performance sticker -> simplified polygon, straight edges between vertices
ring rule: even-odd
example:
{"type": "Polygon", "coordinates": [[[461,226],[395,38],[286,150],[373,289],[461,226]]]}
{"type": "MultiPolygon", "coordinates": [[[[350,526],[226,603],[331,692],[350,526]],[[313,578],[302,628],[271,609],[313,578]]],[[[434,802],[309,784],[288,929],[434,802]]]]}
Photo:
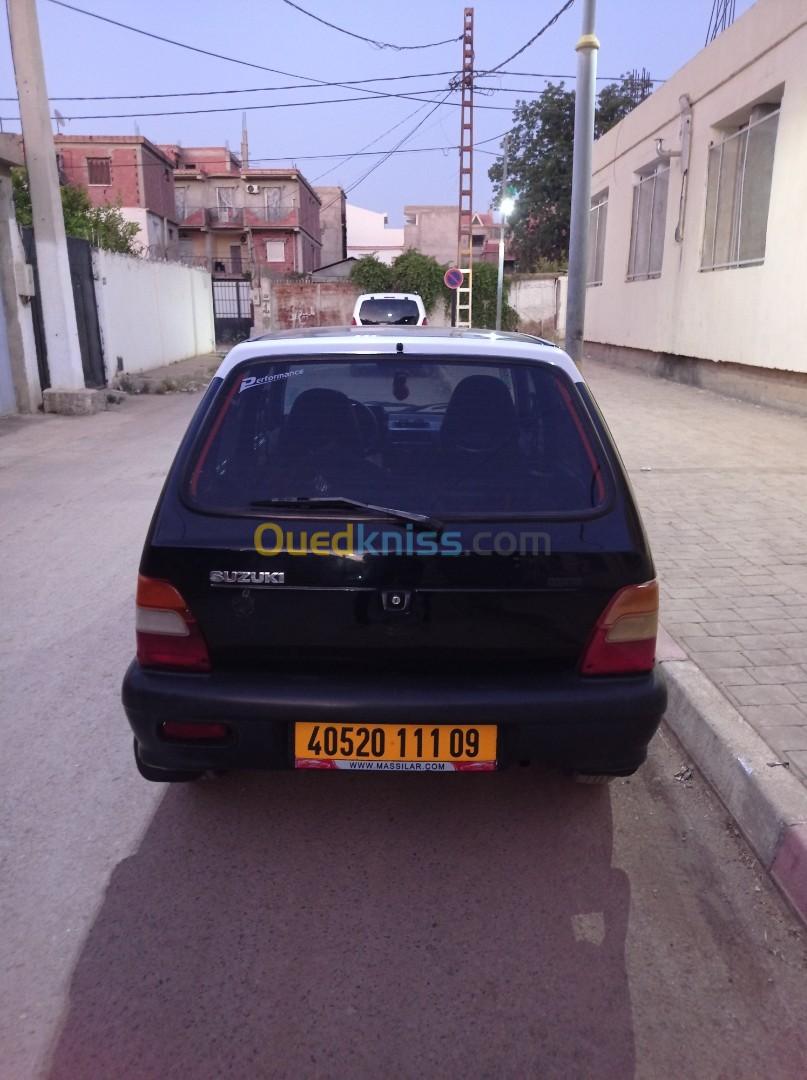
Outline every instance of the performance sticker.
{"type": "Polygon", "coordinates": [[[245,390],[264,385],[292,377],[302,375],[305,369],[295,369],[284,373],[272,374],[259,377],[251,376],[244,379],[241,384],[239,390],[239,394],[245,390]]]}

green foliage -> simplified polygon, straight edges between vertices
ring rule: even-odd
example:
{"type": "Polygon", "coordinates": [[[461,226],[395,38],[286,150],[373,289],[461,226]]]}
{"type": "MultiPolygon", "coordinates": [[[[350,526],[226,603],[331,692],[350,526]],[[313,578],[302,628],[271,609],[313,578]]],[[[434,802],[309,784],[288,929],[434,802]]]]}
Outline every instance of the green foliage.
{"type": "MultiPolygon", "coordinates": [[[[571,196],[575,91],[566,89],[563,82],[556,84],[549,82],[539,98],[530,102],[518,101],[514,109],[509,149],[508,187],[512,184],[518,192],[516,207],[509,221],[513,247],[522,271],[532,271],[541,266],[566,264],[568,249],[571,196]]],[[[650,84],[625,75],[620,82],[606,85],[599,91],[595,121],[595,138],[600,137],[633,109],[651,90],[650,84]]],[[[489,170],[497,201],[501,190],[502,162],[500,158],[489,170]]]]}
{"type": "Polygon", "coordinates": [[[386,291],[390,291],[392,287],[392,276],[391,267],[383,263],[372,255],[366,255],[359,259],[353,266],[351,270],[351,279],[363,292],[370,293],[386,291]]]}
{"type": "Polygon", "coordinates": [[[367,293],[387,291],[418,293],[422,299],[427,312],[431,312],[438,299],[449,301],[450,294],[443,284],[444,267],[431,257],[410,249],[396,258],[390,267],[371,255],[364,256],[355,263],[351,271],[351,280],[367,293]]]}
{"type": "Polygon", "coordinates": [[[449,294],[443,283],[443,278],[446,268],[437,262],[433,257],[424,255],[411,248],[396,258],[392,266],[392,288],[396,291],[418,293],[422,299],[427,312],[431,312],[438,298],[447,299],[449,294]]]}
{"type": "MultiPolygon", "coordinates": [[[[107,205],[95,207],[82,187],[66,184],[60,188],[66,235],[89,240],[94,246],[121,253],[136,255],[140,254],[140,246],[135,239],[140,227],[135,223],[125,221],[119,206],[107,205]]],[[[12,178],[16,217],[20,225],[29,227],[32,223],[32,209],[27,174],[24,169],[13,169],[12,178]]]]}
{"type": "Polygon", "coordinates": [[[32,226],[32,210],[26,172],[23,168],[12,168],[11,173],[14,204],[16,217],[20,226],[27,227],[32,226]]]}
{"type": "MultiPolygon", "coordinates": [[[[472,325],[477,328],[495,329],[496,302],[498,271],[497,264],[478,262],[473,264],[472,325]]],[[[505,276],[503,289],[502,330],[517,330],[519,319],[517,312],[508,303],[509,282],[505,276]]]]}

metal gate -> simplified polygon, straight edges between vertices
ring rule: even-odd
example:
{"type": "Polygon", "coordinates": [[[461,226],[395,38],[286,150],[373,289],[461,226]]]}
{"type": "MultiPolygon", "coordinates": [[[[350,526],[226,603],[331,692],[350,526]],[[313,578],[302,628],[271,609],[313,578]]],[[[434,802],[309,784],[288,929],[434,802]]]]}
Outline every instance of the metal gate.
{"type": "Polygon", "coordinates": [[[94,388],[103,387],[106,383],[106,379],[92,267],[92,250],[89,241],[68,236],[67,243],[69,260],[85,386],[94,388]]]}
{"type": "MultiPolygon", "coordinates": [[[[106,379],[92,268],[92,250],[89,241],[68,236],[67,243],[79,341],[85,385],[92,388],[104,387],[106,379]]],[[[26,258],[33,268],[36,291],[31,303],[40,385],[43,390],[51,386],[48,362],[33,230],[27,227],[22,229],[23,241],[26,258]]]]}
{"type": "Polygon", "coordinates": [[[214,279],[212,283],[213,295],[215,334],[217,344],[233,344],[249,337],[253,323],[253,306],[251,300],[251,283],[247,280],[232,280],[214,279]]]}

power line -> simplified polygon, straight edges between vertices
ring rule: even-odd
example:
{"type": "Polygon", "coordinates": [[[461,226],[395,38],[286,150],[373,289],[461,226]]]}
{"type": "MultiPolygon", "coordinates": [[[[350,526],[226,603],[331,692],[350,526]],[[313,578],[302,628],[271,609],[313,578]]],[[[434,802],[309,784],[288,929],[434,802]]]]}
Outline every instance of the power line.
{"type": "MultiPolygon", "coordinates": [[[[49,100],[53,102],[76,101],[114,101],[160,99],[180,97],[197,97],[308,89],[308,87],[296,83],[271,86],[173,92],[158,92],[134,94],[96,95],[52,95],[49,100]]],[[[356,80],[340,80],[317,82],[317,86],[328,87],[335,86],[353,89],[367,83],[373,83],[455,75],[454,70],[385,76],[356,80]]],[[[531,72],[497,71],[496,76],[519,76],[545,80],[560,79],[576,79],[575,74],[564,74],[531,72]]],[[[620,82],[624,75],[614,76],[597,75],[597,81],[608,82],[620,82]]],[[[19,99],[15,96],[0,97],[1,102],[15,102],[19,99]]],[[[648,80],[656,84],[665,83],[666,79],[657,78],[648,80]]],[[[500,89],[513,89],[502,87],[491,87],[496,91],[500,89]]],[[[480,74],[478,78],[486,77],[480,74]]]]}
{"type": "Polygon", "coordinates": [[[415,50],[425,49],[453,43],[461,39],[461,35],[435,42],[415,45],[401,45],[380,41],[351,31],[336,24],[330,22],[307,10],[291,0],[282,0],[289,6],[306,16],[329,28],[346,35],[370,44],[380,49],[391,49],[396,51],[415,50]]]}
{"type": "Polygon", "coordinates": [[[426,107],[425,102],[375,138],[360,148],[360,150],[345,157],[343,159],[316,176],[311,182],[315,183],[323,177],[328,175],[332,172],[348,163],[352,158],[360,156],[364,156],[365,152],[388,134],[405,123],[415,115],[422,109],[426,107]]]}
{"type": "MultiPolygon", "coordinates": [[[[350,89],[354,88],[348,83],[331,83],[309,76],[291,72],[209,50],[183,42],[133,26],[66,2],[66,0],[47,0],[52,4],[160,42],[220,60],[300,80],[317,85],[335,85],[350,89]]],[[[407,97],[407,95],[385,95],[368,87],[363,93],[370,95],[407,97]]]]}
{"type": "MultiPolygon", "coordinates": [[[[215,96],[217,95],[311,89],[315,87],[302,85],[299,83],[270,86],[237,88],[227,88],[216,90],[201,90],[177,92],[159,92],[132,94],[94,95],[50,95],[49,101],[105,101],[159,99],[177,97],[215,96]]],[[[353,89],[363,84],[455,75],[455,70],[433,72],[413,73],[352,80],[318,81],[314,85],[324,87],[340,87],[353,89]]],[[[9,97],[0,97],[0,101],[18,101],[17,95],[9,97]]]]}
{"type": "Polygon", "coordinates": [[[562,15],[573,5],[574,0],[566,0],[562,7],[551,17],[547,23],[536,32],[526,43],[500,63],[491,69],[487,69],[479,74],[491,74],[498,71],[515,58],[525,51],[540,37],[559,20],[562,15]]]}
{"type": "MultiPolygon", "coordinates": [[[[501,71],[494,69],[497,75],[521,76],[525,77],[545,79],[576,79],[576,74],[551,74],[534,72],[512,71],[501,71]]],[[[610,76],[600,75],[596,76],[597,81],[620,82],[624,77],[624,73],[617,76],[610,76]]],[[[657,78],[648,80],[654,83],[663,83],[668,80],[665,78],[657,78]]],[[[491,72],[478,72],[477,78],[483,77],[491,72]]]]}
{"type": "MultiPolygon", "coordinates": [[[[345,151],[328,154],[311,154],[307,155],[293,154],[269,157],[254,157],[250,154],[250,163],[256,163],[317,160],[330,160],[344,157],[345,161],[358,157],[374,156],[378,157],[396,154],[408,154],[434,152],[448,152],[458,150],[459,146],[454,144],[437,146],[369,151],[364,149],[350,153],[345,157],[345,151]]],[[[478,148],[488,143],[501,140],[508,132],[504,132],[473,144],[478,148]]],[[[126,168],[141,168],[141,163],[133,162],[116,162],[113,167],[116,170],[126,168]]],[[[81,170],[85,168],[84,163],[70,164],[62,163],[60,167],[62,171],[81,170]]],[[[174,168],[161,161],[142,163],[142,167],[174,168]]],[[[401,123],[410,118],[410,113],[401,123]]],[[[317,178],[313,178],[310,183],[315,183],[317,178]]],[[[119,144],[125,148],[127,144],[119,144]]],[[[424,117],[424,123],[429,117],[424,117]]]]}
{"type": "MultiPolygon", "coordinates": [[[[255,105],[241,105],[191,109],[125,113],[119,114],[84,114],[53,116],[53,120],[70,121],[113,119],[141,119],[153,117],[218,114],[233,112],[259,111],[282,108],[291,108],[357,102],[363,102],[405,97],[405,99],[423,103],[419,97],[413,95],[379,94],[371,99],[364,96],[347,97],[306,101],[278,102],[255,105]]],[[[425,103],[439,105],[447,104],[459,108],[459,103],[446,101],[446,97],[455,92],[452,88],[443,99],[437,100],[426,98],[425,103]]],[[[511,111],[510,106],[478,105],[477,108],[493,111],[511,111]]],[[[19,117],[4,116],[0,118],[3,122],[19,122],[19,117]]],[[[438,92],[431,90],[419,92],[422,94],[438,92]]]]}
{"type": "MultiPolygon", "coordinates": [[[[363,175],[343,189],[345,195],[349,194],[368,178],[372,173],[382,165],[410,139],[422,126],[443,102],[437,102],[411,130],[404,135],[400,141],[377,162],[372,165],[363,175]]],[[[327,204],[320,212],[326,210],[339,199],[341,194],[327,204]]],[[[452,91],[448,90],[444,102],[452,91]]]]}

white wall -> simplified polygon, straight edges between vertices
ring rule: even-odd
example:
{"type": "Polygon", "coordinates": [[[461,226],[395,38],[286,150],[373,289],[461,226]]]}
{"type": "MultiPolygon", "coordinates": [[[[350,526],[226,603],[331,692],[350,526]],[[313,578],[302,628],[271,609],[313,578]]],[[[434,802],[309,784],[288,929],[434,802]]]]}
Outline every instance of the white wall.
{"type": "Polygon", "coordinates": [[[563,324],[560,320],[560,309],[565,296],[567,278],[563,275],[557,276],[540,276],[514,277],[510,283],[508,300],[519,316],[522,329],[529,329],[541,334],[554,333],[563,330],[563,324]]]}
{"type": "Polygon", "coordinates": [[[348,203],[346,207],[347,253],[358,258],[368,254],[374,255],[381,261],[389,265],[403,252],[404,228],[392,228],[384,224],[387,215],[348,203]]]}
{"type": "Polygon", "coordinates": [[[594,146],[592,192],[609,191],[603,284],[587,289],[586,337],[592,341],[664,353],[807,373],[802,313],[804,306],[804,255],[807,244],[807,8],[804,0],[760,0],[594,146]],[[756,102],[773,100],[783,85],[773,173],[764,264],[706,272],[700,270],[706,200],[707,160],[710,141],[721,138],[721,126],[731,124],[733,116],[756,102]],[[692,103],[692,145],[683,241],[674,239],[682,184],[681,158],[671,161],[662,274],[656,279],[626,283],[631,226],[632,192],[637,172],[656,158],[655,141],[660,136],[670,150],[680,147],[679,95],[688,94],[692,103]]]}
{"type": "Polygon", "coordinates": [[[93,259],[98,307],[107,377],[112,378],[117,370],[118,356],[123,358],[123,370],[129,372],[143,371],[188,357],[213,351],[215,347],[211,276],[206,270],[186,267],[176,263],[148,260],[94,249],[93,259]]]}
{"type": "Polygon", "coordinates": [[[13,382],[10,353],[6,323],[5,306],[0,301],[0,416],[17,411],[17,405],[13,382]]]}
{"type": "MultiPolygon", "coordinates": [[[[26,262],[22,240],[14,212],[11,178],[7,171],[3,168],[0,172],[0,307],[3,317],[3,339],[0,345],[0,378],[4,386],[0,390],[0,412],[18,411],[25,413],[35,412],[42,401],[30,299],[34,289],[32,269],[26,262]]],[[[12,137],[8,136],[0,136],[0,143],[12,137]]]]}

